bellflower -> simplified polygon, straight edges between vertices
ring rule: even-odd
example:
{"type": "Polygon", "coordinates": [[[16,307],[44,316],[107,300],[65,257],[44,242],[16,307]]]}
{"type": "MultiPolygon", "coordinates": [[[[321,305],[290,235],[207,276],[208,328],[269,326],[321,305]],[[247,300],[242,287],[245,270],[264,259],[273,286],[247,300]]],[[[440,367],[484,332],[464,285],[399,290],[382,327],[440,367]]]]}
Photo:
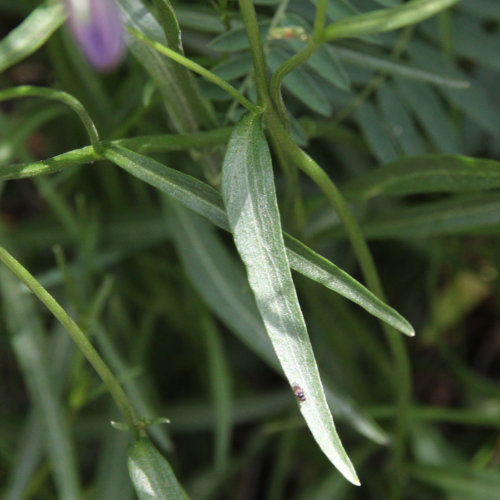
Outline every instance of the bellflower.
{"type": "Polygon", "coordinates": [[[122,59],[125,53],[124,32],[117,5],[114,0],[64,0],[66,7],[70,29],[73,36],[89,63],[98,70],[105,71],[114,68],[122,59]]]}

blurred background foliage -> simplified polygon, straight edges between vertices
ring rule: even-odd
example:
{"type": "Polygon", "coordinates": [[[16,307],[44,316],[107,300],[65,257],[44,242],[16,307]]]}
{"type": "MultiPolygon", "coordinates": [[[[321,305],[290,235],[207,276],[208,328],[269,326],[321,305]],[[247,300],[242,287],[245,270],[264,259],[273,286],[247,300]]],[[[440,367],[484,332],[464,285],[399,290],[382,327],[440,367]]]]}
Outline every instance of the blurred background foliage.
{"type": "MultiPolygon", "coordinates": [[[[231,323],[208,297],[214,285],[195,266],[196,257],[214,250],[216,266],[234,265],[234,250],[229,237],[194,218],[199,248],[189,247],[179,213],[162,203],[158,192],[105,161],[49,176],[0,183],[0,239],[91,335],[91,339],[117,374],[141,415],[169,417],[172,424],[150,427],[151,436],[192,498],[257,499],[386,499],[392,478],[390,453],[395,383],[390,357],[377,322],[358,307],[298,275],[294,277],[323,378],[334,391],[337,402],[339,432],[363,484],[360,490],[349,485],[324,457],[303,425],[290,390],[256,353],[250,337],[242,344],[238,316],[231,323]]],[[[499,244],[500,204],[496,190],[441,192],[429,181],[416,178],[406,192],[384,195],[384,177],[379,192],[368,174],[393,161],[403,168],[411,155],[456,154],[499,160],[500,150],[500,3],[496,0],[462,0],[456,7],[410,29],[324,45],[309,61],[284,79],[284,93],[294,137],[319,162],[347,196],[366,234],[391,304],[413,324],[418,335],[404,341],[411,361],[413,401],[409,416],[403,499],[489,500],[500,496],[500,377],[499,244]]],[[[66,434],[68,468],[74,467],[86,499],[134,499],[126,468],[127,435],[110,428],[108,420],[119,418],[104,388],[58,324],[11,278],[1,273],[0,483],[3,499],[58,499],[51,463],[63,460],[49,451],[61,428],[66,434]],[[47,407],[54,420],[42,418],[35,408],[47,407]]],[[[76,96],[88,111],[104,139],[183,131],[162,91],[152,81],[144,60],[130,55],[119,69],[103,76],[92,72],[63,27],[40,50],[0,73],[0,89],[23,84],[54,87],[76,96]]],[[[173,1],[186,55],[232,83],[254,102],[256,95],[248,43],[236,2],[229,0],[206,1],[173,1]]],[[[34,99],[1,102],[0,109],[0,165],[46,158],[88,144],[85,130],[62,104],[34,99]]],[[[292,208],[285,198],[282,173],[275,169],[284,228],[358,279],[361,274],[335,213],[315,186],[303,176],[292,208]]],[[[256,0],[269,71],[302,47],[301,33],[310,31],[314,13],[314,0],[256,0]],[[282,27],[294,27],[294,38],[284,38],[282,27]]],[[[218,178],[205,159],[222,157],[223,150],[216,146],[203,151],[150,154],[164,164],[218,185],[218,178]]],[[[195,77],[203,97],[212,103],[216,126],[231,126],[243,112],[218,88],[195,77]]],[[[0,0],[0,36],[6,36],[40,3],[27,0],[0,0]]],[[[404,2],[397,0],[329,0],[329,20],[404,2]]],[[[142,5],[137,1],[122,1],[125,10],[142,5]]]]}

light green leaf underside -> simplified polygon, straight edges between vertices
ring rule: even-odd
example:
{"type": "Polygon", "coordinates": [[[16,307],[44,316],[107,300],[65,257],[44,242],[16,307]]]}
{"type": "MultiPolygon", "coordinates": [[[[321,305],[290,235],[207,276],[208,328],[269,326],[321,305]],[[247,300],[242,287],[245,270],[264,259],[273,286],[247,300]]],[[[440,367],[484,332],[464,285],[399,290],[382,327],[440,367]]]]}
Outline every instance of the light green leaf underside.
{"type": "MultiPolygon", "coordinates": [[[[227,219],[220,194],[214,189],[202,182],[178,171],[167,167],[152,159],[115,145],[106,145],[104,149],[104,156],[109,160],[145,182],[166,193],[192,210],[200,214],[222,229],[229,231],[227,219]]],[[[332,263],[317,254],[294,238],[285,233],[284,237],[288,250],[288,258],[293,269],[353,301],[375,316],[387,322],[407,335],[413,335],[413,328],[400,314],[376,297],[366,288],[332,263]]]]}
{"type": "Polygon", "coordinates": [[[500,162],[484,159],[478,159],[455,155],[424,155],[420,156],[402,158],[372,171],[349,182],[343,186],[342,191],[348,198],[367,199],[380,195],[400,196],[419,193],[442,192],[469,192],[496,188],[500,187],[500,162]]]}
{"type": "Polygon", "coordinates": [[[300,410],[321,449],[344,476],[354,484],[360,484],[355,471],[338,437],[324,393],[316,363],[292,279],[285,249],[275,191],[270,153],[264,136],[260,116],[246,115],[237,123],[227,150],[223,166],[222,183],[224,200],[229,222],[238,251],[247,269],[248,279],[255,296],[257,305],[278,358],[290,385],[298,384],[306,395],[306,400],[300,403],[300,410]]]}
{"type": "MultiPolygon", "coordinates": [[[[176,243],[179,257],[194,287],[209,307],[245,345],[281,375],[281,369],[259,313],[242,265],[236,262],[233,256],[228,251],[212,225],[201,217],[177,203],[166,203],[166,216],[169,229],[176,243]]],[[[350,401],[332,389],[325,382],[325,393],[335,416],[344,420],[361,434],[377,444],[387,444],[387,436],[381,428],[350,401]]]]}
{"type": "Polygon", "coordinates": [[[17,27],[8,34],[0,43],[0,73],[30,55],[43,45],[63,23],[65,19],[64,7],[61,2],[56,3],[52,2],[45,2],[38,7],[17,27]]]}
{"type": "Polygon", "coordinates": [[[169,464],[153,445],[150,440],[146,438],[135,440],[129,447],[128,454],[128,463],[129,473],[139,500],[188,500],[187,495],[179,484],[169,464]]]}

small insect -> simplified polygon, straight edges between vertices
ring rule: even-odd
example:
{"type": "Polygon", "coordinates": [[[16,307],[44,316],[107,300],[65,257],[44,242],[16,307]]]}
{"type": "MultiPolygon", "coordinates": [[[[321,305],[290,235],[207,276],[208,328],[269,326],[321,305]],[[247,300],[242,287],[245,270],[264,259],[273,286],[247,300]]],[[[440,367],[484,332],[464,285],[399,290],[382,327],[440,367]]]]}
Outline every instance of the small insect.
{"type": "Polygon", "coordinates": [[[295,384],[292,387],[294,393],[297,398],[302,402],[306,401],[306,398],[304,392],[301,387],[295,384]]]}

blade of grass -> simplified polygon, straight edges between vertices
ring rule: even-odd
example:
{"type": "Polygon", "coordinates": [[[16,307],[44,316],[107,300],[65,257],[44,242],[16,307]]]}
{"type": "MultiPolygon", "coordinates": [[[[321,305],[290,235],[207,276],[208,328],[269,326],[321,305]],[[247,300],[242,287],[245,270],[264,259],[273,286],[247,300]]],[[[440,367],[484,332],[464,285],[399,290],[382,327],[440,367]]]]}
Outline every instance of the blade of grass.
{"type": "Polygon", "coordinates": [[[50,366],[46,352],[47,347],[41,329],[39,318],[35,312],[30,297],[23,293],[20,283],[3,267],[0,271],[0,284],[3,297],[5,310],[10,312],[6,315],[7,325],[11,333],[12,345],[27,384],[29,393],[34,405],[38,418],[43,430],[42,435],[46,451],[52,463],[54,478],[60,497],[72,500],[78,500],[80,496],[80,491],[75,454],[65,419],[64,411],[57,397],[48,368],[50,366]]]}

